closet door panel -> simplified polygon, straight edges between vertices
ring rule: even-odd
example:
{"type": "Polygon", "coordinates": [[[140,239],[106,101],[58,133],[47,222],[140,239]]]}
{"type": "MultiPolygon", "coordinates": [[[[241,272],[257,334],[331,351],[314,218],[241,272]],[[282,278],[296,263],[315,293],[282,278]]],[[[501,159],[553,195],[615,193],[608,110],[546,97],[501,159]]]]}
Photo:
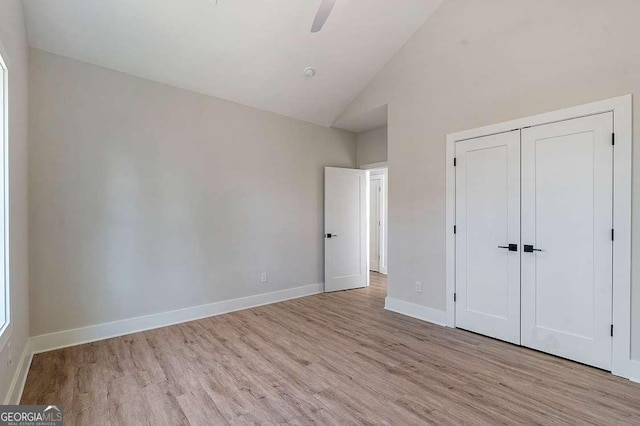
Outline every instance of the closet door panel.
{"type": "Polygon", "coordinates": [[[520,131],[515,131],[456,143],[456,297],[456,326],[465,329],[514,343],[520,343],[520,260],[518,254],[520,239],[520,131]]]}
{"type": "Polygon", "coordinates": [[[611,145],[612,113],[607,113],[522,130],[522,242],[525,249],[522,254],[522,345],[609,370],[611,362],[612,245],[611,237],[612,209],[613,149],[611,145]]]}

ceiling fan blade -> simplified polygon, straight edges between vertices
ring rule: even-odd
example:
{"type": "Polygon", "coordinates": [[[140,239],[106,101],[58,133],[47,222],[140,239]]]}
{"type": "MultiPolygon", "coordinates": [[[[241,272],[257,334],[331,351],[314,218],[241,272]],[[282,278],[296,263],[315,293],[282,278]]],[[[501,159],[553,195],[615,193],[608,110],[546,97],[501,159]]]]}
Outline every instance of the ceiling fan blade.
{"type": "Polygon", "coordinates": [[[314,20],[311,28],[311,32],[314,33],[320,31],[325,23],[327,19],[335,4],[336,0],[323,0],[318,10],[314,20]]]}

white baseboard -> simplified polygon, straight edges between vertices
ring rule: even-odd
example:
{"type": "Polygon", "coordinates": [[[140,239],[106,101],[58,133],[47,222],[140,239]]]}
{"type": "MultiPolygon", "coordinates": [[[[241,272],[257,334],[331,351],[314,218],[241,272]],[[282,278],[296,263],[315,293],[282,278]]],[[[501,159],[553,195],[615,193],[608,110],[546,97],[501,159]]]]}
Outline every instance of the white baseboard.
{"type": "Polygon", "coordinates": [[[640,360],[637,360],[631,359],[629,363],[629,369],[627,377],[630,381],[632,381],[636,383],[640,383],[640,360]]]}
{"type": "Polygon", "coordinates": [[[47,334],[32,337],[32,350],[34,354],[125,335],[186,322],[283,301],[313,295],[323,291],[323,282],[290,289],[283,290],[224,301],[139,317],[47,334]]]}
{"type": "Polygon", "coordinates": [[[446,326],[447,323],[446,312],[408,302],[394,298],[386,297],[385,302],[385,309],[394,312],[442,326],[446,326]]]}
{"type": "Polygon", "coordinates": [[[19,404],[33,356],[32,345],[32,341],[29,337],[26,342],[25,346],[23,350],[15,373],[10,387],[4,402],[5,405],[12,405],[19,404]]]}

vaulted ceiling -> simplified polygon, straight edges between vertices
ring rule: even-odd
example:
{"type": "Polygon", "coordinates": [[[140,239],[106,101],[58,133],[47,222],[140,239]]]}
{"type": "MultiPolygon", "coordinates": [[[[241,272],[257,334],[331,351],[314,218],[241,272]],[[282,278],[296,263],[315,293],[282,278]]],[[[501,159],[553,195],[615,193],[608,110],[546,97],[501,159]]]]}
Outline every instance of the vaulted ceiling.
{"type": "Polygon", "coordinates": [[[29,42],[32,47],[152,80],[322,125],[329,126],[440,4],[443,0],[338,0],[323,29],[317,33],[310,33],[310,27],[321,0],[24,0],[29,42]],[[307,66],[317,70],[316,77],[307,80],[302,73],[307,66]]]}

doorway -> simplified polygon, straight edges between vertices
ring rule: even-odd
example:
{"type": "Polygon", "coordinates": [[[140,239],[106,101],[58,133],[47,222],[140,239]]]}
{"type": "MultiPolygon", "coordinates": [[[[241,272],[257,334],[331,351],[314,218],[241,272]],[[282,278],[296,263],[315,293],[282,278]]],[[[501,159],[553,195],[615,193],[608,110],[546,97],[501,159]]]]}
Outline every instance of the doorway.
{"type": "Polygon", "coordinates": [[[368,286],[370,273],[387,274],[387,168],[364,169],[356,169],[325,167],[325,284],[325,292],[339,291],[359,288],[368,286]]]}
{"type": "Polygon", "coordinates": [[[387,198],[388,191],[387,178],[388,172],[386,167],[369,170],[369,271],[376,272],[387,275],[387,198]]]}

